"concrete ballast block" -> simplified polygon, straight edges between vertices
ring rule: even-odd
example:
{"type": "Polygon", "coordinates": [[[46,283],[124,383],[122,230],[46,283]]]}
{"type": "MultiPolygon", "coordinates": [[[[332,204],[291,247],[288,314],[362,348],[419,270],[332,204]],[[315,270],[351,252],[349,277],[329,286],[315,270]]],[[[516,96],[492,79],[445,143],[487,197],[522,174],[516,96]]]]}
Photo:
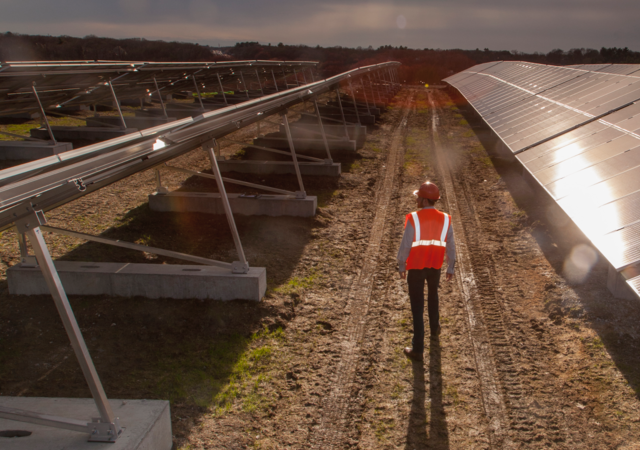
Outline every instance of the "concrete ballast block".
{"type": "MultiPolygon", "coordinates": [[[[233,214],[248,215],[286,216],[311,217],[315,215],[317,204],[317,197],[311,196],[301,199],[284,195],[274,195],[246,196],[242,194],[227,194],[233,214]]],[[[149,205],[152,210],[166,212],[197,212],[213,214],[225,214],[219,193],[171,192],[166,194],[153,193],[149,197],[149,205]]]]}
{"type": "MultiPolygon", "coordinates": [[[[94,450],[98,448],[107,448],[111,450],[170,450],[172,446],[172,433],[169,401],[159,400],[122,400],[110,399],[109,402],[124,431],[114,443],[104,443],[88,442],[89,434],[0,418],[0,430],[17,430],[31,432],[29,436],[10,438],[0,437],[0,447],[4,450],[61,450],[94,450]]],[[[0,405],[5,407],[81,420],[90,422],[93,417],[100,417],[93,399],[21,397],[0,397],[0,405]]]]}
{"type": "MultiPolygon", "coordinates": [[[[146,117],[132,117],[128,116],[124,118],[127,128],[134,128],[140,130],[162,125],[177,120],[173,117],[168,118],[148,116],[146,117]]],[[[102,127],[119,126],[121,125],[121,121],[120,117],[108,116],[101,117],[91,117],[86,119],[87,127],[102,127]]]]}
{"type": "MultiPolygon", "coordinates": [[[[51,128],[56,139],[73,142],[78,140],[95,141],[103,141],[133,133],[139,130],[133,128],[121,129],[101,127],[75,127],[55,126],[51,128]]],[[[30,130],[31,137],[39,139],[49,139],[47,128],[36,128],[30,130]]]]}
{"type": "MultiPolygon", "coordinates": [[[[222,172],[231,172],[261,174],[296,174],[293,162],[281,161],[264,161],[242,160],[218,160],[218,166],[222,172]]],[[[302,175],[311,176],[340,176],[341,172],[341,163],[326,164],[321,162],[299,162],[300,171],[302,175]]]]}
{"type": "Polygon", "coordinates": [[[68,151],[73,149],[73,144],[69,142],[59,142],[52,144],[46,142],[28,141],[0,141],[0,160],[35,160],[51,156],[68,151]]]}
{"type": "MultiPolygon", "coordinates": [[[[153,298],[232,300],[237,299],[260,301],[266,291],[266,269],[259,267],[250,268],[248,274],[234,274],[228,269],[211,266],[193,265],[106,263],[96,263],[72,261],[56,261],[55,265],[66,293],[70,295],[103,295],[127,297],[139,296],[153,298]]],[[[17,265],[10,268],[7,273],[10,294],[19,295],[47,295],[49,291],[40,269],[17,265]]]]}

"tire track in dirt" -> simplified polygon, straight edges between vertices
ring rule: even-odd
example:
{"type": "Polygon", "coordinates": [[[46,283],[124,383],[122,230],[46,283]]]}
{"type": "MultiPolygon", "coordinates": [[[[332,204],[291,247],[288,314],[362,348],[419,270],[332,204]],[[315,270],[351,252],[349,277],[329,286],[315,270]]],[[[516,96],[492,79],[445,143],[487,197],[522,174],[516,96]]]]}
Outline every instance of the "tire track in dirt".
{"type": "Polygon", "coordinates": [[[382,240],[393,193],[399,163],[402,159],[403,140],[415,93],[411,92],[408,96],[403,113],[390,141],[385,173],[379,187],[375,205],[376,213],[372,223],[370,237],[363,252],[362,267],[352,283],[347,294],[347,305],[345,309],[347,316],[342,334],[343,338],[340,344],[340,358],[331,385],[331,391],[322,403],[322,419],[319,426],[312,433],[309,440],[313,448],[342,448],[343,434],[347,424],[346,419],[349,408],[349,402],[356,373],[356,368],[366,324],[366,318],[369,308],[374,278],[380,256],[382,240]]]}
{"type": "MultiPolygon", "coordinates": [[[[545,368],[540,364],[526,364],[527,370],[523,370],[522,355],[516,351],[508,330],[521,328],[513,323],[496,290],[499,271],[491,254],[484,249],[482,243],[484,239],[480,220],[475,210],[470,189],[464,177],[452,177],[453,171],[443,150],[437,130],[438,113],[433,96],[429,96],[432,109],[434,145],[439,168],[444,182],[450,209],[454,215],[454,224],[459,255],[460,287],[465,297],[469,321],[469,329],[476,354],[476,364],[481,383],[484,406],[493,432],[491,445],[498,448],[516,448],[531,442],[532,448],[562,446],[566,438],[564,418],[557,411],[545,405],[553,403],[542,398],[540,403],[535,398],[553,396],[552,392],[533,392],[531,387],[535,381],[544,378],[545,368]]],[[[530,347],[534,345],[524,341],[515,346],[530,347]]],[[[527,348],[529,354],[540,354],[533,348],[527,348]]]]}
{"type": "Polygon", "coordinates": [[[479,377],[484,408],[492,431],[491,446],[500,446],[504,438],[506,421],[506,406],[497,381],[498,377],[493,360],[490,341],[480,306],[482,285],[477,281],[472,267],[471,255],[475,250],[474,246],[470,247],[462,221],[462,214],[470,209],[465,197],[458,198],[455,191],[450,169],[444,156],[438,132],[438,115],[436,106],[431,92],[429,92],[429,102],[432,113],[432,131],[434,150],[437,162],[438,170],[443,181],[447,204],[452,217],[452,223],[456,238],[457,261],[456,268],[459,274],[456,278],[460,291],[463,295],[468,321],[470,338],[473,344],[477,372],[479,377]]]}

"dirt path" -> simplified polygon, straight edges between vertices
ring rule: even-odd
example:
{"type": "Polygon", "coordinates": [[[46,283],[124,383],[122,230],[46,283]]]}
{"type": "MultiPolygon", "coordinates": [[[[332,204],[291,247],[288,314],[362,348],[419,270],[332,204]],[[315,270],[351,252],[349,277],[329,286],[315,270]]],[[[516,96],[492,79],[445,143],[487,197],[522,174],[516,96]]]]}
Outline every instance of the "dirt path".
{"type": "MultiPolygon", "coordinates": [[[[484,320],[481,304],[485,297],[490,296],[494,289],[490,274],[479,265],[474,266],[473,262],[480,262],[482,258],[474,261],[472,256],[478,253],[477,229],[480,225],[464,189],[456,193],[451,168],[446,153],[442,146],[439,134],[439,117],[441,113],[434,100],[435,92],[429,92],[428,97],[431,108],[432,130],[434,154],[443,184],[443,195],[452,218],[457,247],[457,282],[459,290],[463,295],[470,337],[474,350],[475,364],[481,388],[484,410],[490,425],[492,445],[501,445],[507,425],[505,403],[497,381],[496,365],[493,358],[488,327],[484,320]],[[473,272],[476,268],[478,275],[473,272]]],[[[505,347],[504,339],[498,338],[501,346],[505,347]]],[[[494,311],[488,319],[495,319],[496,315],[494,311]]]]}
{"type": "MultiPolygon", "coordinates": [[[[375,213],[368,241],[362,248],[362,265],[346,296],[347,304],[345,311],[347,317],[339,335],[344,337],[341,341],[340,361],[331,380],[332,388],[329,395],[322,403],[323,419],[319,427],[311,433],[310,442],[316,448],[342,448],[344,439],[344,430],[350,425],[344,421],[349,407],[349,397],[354,387],[356,365],[362,344],[375,276],[378,266],[384,230],[389,219],[388,212],[395,184],[398,163],[402,157],[403,144],[410,108],[405,108],[399,123],[396,127],[390,140],[388,154],[383,176],[377,192],[375,203],[375,213]]],[[[411,93],[406,100],[411,106],[415,94],[411,93]]]]}
{"type": "MultiPolygon", "coordinates": [[[[640,303],[613,299],[606,289],[606,265],[600,260],[580,282],[568,280],[564,270],[574,247],[589,243],[519,176],[517,169],[492,157],[487,130],[440,89],[403,89],[356,157],[344,162],[340,180],[305,179],[308,194],[320,197],[317,218],[236,217],[238,227],[250,264],[267,268],[269,290],[263,302],[212,302],[80,297],[70,299],[108,395],[113,398],[170,398],[175,449],[436,449],[640,449],[640,303]],[[458,251],[455,282],[440,284],[442,337],[429,343],[424,363],[412,363],[401,353],[411,340],[411,319],[406,283],[398,277],[395,258],[402,234],[404,216],[416,207],[411,192],[426,178],[440,185],[444,199],[437,206],[452,215],[458,251]]],[[[83,231],[224,260],[234,258],[233,244],[223,216],[156,213],[146,208],[146,195],[154,188],[152,173],[142,173],[50,213],[50,220],[83,231]]],[[[49,298],[8,296],[5,281],[0,281],[0,395],[84,397],[89,395],[66,338],[49,298]]],[[[65,259],[173,263],[165,259],[47,236],[54,255],[65,259]]],[[[15,243],[10,231],[0,238],[2,260],[6,266],[16,263],[15,243]]],[[[166,181],[171,188],[208,189],[212,186],[168,174],[166,181]]],[[[206,169],[206,155],[195,151],[175,164],[206,169]]],[[[295,185],[295,177],[269,177],[265,183],[285,189],[295,185]]]]}

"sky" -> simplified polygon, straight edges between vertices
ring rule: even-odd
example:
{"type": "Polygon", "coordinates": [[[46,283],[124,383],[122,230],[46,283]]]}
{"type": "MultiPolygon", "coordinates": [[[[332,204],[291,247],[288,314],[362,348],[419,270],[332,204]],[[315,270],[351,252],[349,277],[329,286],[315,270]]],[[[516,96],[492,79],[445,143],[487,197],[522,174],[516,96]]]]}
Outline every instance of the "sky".
{"type": "Polygon", "coordinates": [[[0,0],[0,31],[27,34],[83,36],[91,34],[102,37],[125,38],[135,37],[226,46],[245,41],[329,46],[361,47],[388,45],[415,48],[515,50],[525,52],[547,52],[553,49],[624,47],[640,52],[640,0],[293,0],[66,0],[0,0]]]}

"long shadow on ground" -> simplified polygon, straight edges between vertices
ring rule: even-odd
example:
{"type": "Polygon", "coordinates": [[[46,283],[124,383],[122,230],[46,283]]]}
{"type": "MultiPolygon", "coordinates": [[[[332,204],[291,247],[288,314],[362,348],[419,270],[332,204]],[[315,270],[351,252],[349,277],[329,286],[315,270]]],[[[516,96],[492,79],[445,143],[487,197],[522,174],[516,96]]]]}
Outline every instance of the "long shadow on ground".
{"type": "MultiPolygon", "coordinates": [[[[293,302],[216,301],[73,296],[70,301],[107,394],[111,398],[154,398],[171,400],[174,418],[180,416],[197,416],[216,408],[226,408],[240,396],[243,387],[267,360],[274,344],[283,336],[281,330],[292,316],[293,302]]],[[[5,281],[0,296],[0,396],[90,397],[90,393],[50,296],[10,296],[5,281]]],[[[237,256],[225,216],[190,213],[161,213],[152,211],[145,204],[128,212],[119,225],[104,232],[101,236],[224,261],[233,261],[237,256]]],[[[250,265],[267,267],[268,285],[273,289],[289,280],[315,227],[322,225],[316,218],[268,217],[236,217],[236,223],[250,265]]],[[[179,261],[135,251],[90,242],[79,246],[59,259],[75,261],[185,264],[179,261]]],[[[245,399],[243,409],[252,410],[263,401],[257,394],[245,399]]],[[[173,433],[179,438],[182,430],[178,426],[173,433]]]]}

